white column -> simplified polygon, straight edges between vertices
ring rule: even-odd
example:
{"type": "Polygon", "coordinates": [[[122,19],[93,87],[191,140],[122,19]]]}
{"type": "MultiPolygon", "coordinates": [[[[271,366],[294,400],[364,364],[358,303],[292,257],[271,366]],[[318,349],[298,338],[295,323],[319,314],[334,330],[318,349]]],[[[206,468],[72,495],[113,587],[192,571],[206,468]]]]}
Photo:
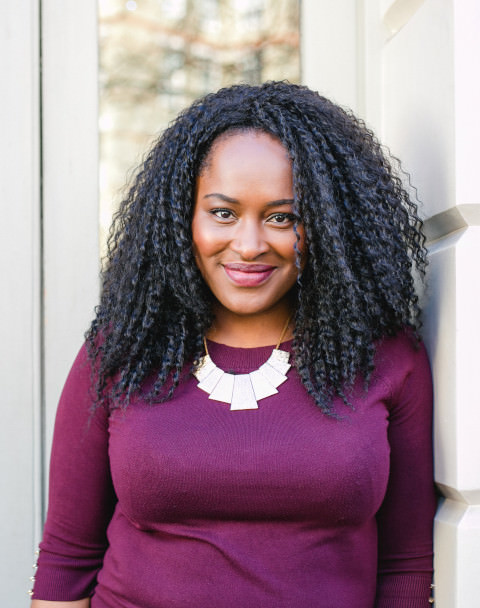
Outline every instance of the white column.
{"type": "MultiPolygon", "coordinates": [[[[480,84],[474,65],[480,54],[480,4],[475,0],[428,0],[420,3],[398,31],[386,44],[383,53],[383,120],[385,140],[405,163],[424,203],[431,262],[428,291],[425,295],[425,337],[433,368],[435,388],[435,478],[445,498],[437,514],[435,533],[436,605],[440,608],[469,608],[480,603],[480,399],[476,381],[480,368],[480,278],[478,267],[480,256],[480,197],[476,181],[478,160],[480,84]]],[[[412,3],[396,1],[392,6],[396,8],[412,3]]]]}
{"type": "Polygon", "coordinates": [[[429,286],[425,295],[425,337],[433,369],[435,389],[435,478],[445,497],[437,515],[435,533],[436,605],[440,608],[470,608],[480,603],[480,399],[476,380],[480,370],[480,276],[478,268],[480,257],[480,197],[477,182],[480,92],[477,64],[480,53],[480,4],[475,0],[345,0],[334,4],[327,0],[306,0],[303,5],[303,81],[359,113],[402,161],[419,193],[430,252],[429,286]]]}
{"type": "Polygon", "coordinates": [[[358,104],[358,71],[357,0],[302,0],[301,7],[301,71],[303,83],[341,105],[357,110],[358,104]]]}
{"type": "Polygon", "coordinates": [[[40,338],[41,290],[40,194],[39,29],[38,2],[32,0],[4,3],[0,25],[0,68],[2,87],[0,98],[0,178],[1,206],[0,239],[2,250],[0,257],[1,294],[0,301],[0,383],[1,397],[0,450],[0,511],[1,533],[0,569],[0,605],[18,608],[28,605],[29,577],[33,575],[34,550],[40,529],[41,479],[40,439],[41,435],[41,342],[40,338]]]}
{"type": "Polygon", "coordinates": [[[12,608],[22,608],[28,605],[35,550],[41,535],[46,489],[46,472],[55,408],[64,380],[90,320],[98,295],[98,221],[97,208],[98,140],[97,117],[97,21],[96,0],[55,2],[51,0],[21,0],[3,5],[0,26],[0,61],[2,81],[0,100],[0,185],[2,212],[0,224],[2,295],[0,299],[0,384],[2,399],[0,433],[0,513],[2,550],[0,554],[0,605],[12,608]]]}
{"type": "Polygon", "coordinates": [[[97,116],[98,80],[97,5],[96,0],[77,1],[73,0],[42,0],[43,131],[44,262],[45,290],[45,391],[47,468],[54,418],[58,399],[69,369],[77,352],[83,341],[83,335],[93,316],[93,309],[98,299],[99,250],[98,235],[98,131],[97,116]]]}

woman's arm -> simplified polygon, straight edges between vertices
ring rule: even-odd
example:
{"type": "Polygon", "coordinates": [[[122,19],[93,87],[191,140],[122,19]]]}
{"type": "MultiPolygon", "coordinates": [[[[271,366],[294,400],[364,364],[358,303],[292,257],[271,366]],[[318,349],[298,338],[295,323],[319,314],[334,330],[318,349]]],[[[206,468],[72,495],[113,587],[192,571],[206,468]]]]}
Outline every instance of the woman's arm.
{"type": "Polygon", "coordinates": [[[64,602],[37,600],[33,600],[31,604],[31,608],[90,608],[90,598],[87,598],[76,601],[68,602],[64,602]]]}
{"type": "Polygon", "coordinates": [[[436,503],[433,480],[432,445],[432,390],[430,369],[425,349],[414,350],[410,345],[407,350],[400,348],[393,356],[393,365],[398,364],[403,370],[392,393],[390,408],[388,435],[391,452],[390,461],[390,473],[387,492],[381,508],[377,515],[379,552],[379,563],[376,608],[385,608],[395,605],[404,605],[410,608],[423,608],[430,605],[428,601],[432,576],[432,544],[433,520],[436,503]]]}
{"type": "Polygon", "coordinates": [[[102,566],[104,554],[108,545],[106,533],[116,502],[110,472],[108,453],[108,413],[101,408],[92,413],[91,384],[91,368],[86,351],[83,346],[70,372],[61,396],[56,417],[50,468],[48,512],[38,558],[32,599],[47,601],[46,606],[89,606],[89,597],[95,588],[97,574],[102,566]]]}

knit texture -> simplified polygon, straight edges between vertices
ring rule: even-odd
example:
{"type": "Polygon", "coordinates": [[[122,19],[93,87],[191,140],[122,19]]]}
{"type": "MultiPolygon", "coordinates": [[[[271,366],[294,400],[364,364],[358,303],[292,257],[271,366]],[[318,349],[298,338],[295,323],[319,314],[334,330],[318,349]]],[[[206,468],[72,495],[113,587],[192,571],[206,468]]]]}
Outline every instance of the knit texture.
{"type": "MultiPolygon", "coordinates": [[[[69,601],[92,595],[91,608],[373,608],[427,608],[432,571],[432,521],[435,505],[432,477],[431,428],[431,376],[424,348],[415,349],[408,337],[401,335],[378,345],[375,373],[366,394],[360,379],[351,396],[351,408],[338,400],[335,405],[339,418],[324,416],[306,393],[293,367],[276,395],[260,400],[258,410],[230,412],[228,405],[210,400],[189,375],[168,403],[149,405],[139,395],[125,411],[98,412],[90,419],[90,368],[83,348],[67,380],[58,409],[52,455],[48,512],[33,597],[53,601],[69,601]]],[[[211,359],[226,372],[248,373],[267,360],[272,348],[238,349],[209,342],[211,359]]],[[[290,342],[281,346],[290,351],[290,342]]]]}

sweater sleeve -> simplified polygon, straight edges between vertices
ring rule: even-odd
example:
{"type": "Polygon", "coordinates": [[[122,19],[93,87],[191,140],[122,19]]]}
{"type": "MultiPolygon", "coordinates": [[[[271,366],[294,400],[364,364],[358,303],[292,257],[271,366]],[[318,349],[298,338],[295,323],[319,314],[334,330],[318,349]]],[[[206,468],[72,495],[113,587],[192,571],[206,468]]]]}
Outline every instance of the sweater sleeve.
{"type": "Polygon", "coordinates": [[[110,474],[108,455],[108,416],[104,410],[98,410],[92,415],[90,367],[85,347],[83,346],[72,367],[61,396],[56,417],[50,467],[49,500],[47,518],[40,550],[33,594],[33,598],[54,601],[72,601],[90,596],[95,586],[97,573],[101,567],[107,545],[106,528],[111,518],[116,501],[110,474]]]}
{"type": "Polygon", "coordinates": [[[436,504],[433,480],[432,433],[432,388],[430,367],[423,344],[417,351],[409,344],[407,357],[403,357],[406,351],[397,354],[406,362],[402,366],[402,379],[393,387],[390,409],[388,435],[390,447],[390,473],[386,495],[377,517],[379,545],[379,557],[376,608],[428,608],[431,591],[433,552],[433,520],[436,504]]]}

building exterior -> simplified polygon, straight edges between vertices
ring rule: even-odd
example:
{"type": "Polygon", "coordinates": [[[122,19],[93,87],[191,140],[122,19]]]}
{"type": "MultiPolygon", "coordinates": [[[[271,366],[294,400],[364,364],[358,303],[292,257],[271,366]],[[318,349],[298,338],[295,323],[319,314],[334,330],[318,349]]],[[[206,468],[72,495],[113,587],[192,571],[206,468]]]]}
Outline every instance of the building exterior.
{"type": "MultiPolygon", "coordinates": [[[[476,385],[480,359],[475,346],[480,343],[480,280],[476,265],[480,257],[480,198],[476,182],[476,155],[480,132],[480,85],[476,67],[480,53],[480,4],[474,0],[302,0],[300,8],[300,39],[291,30],[275,33],[285,46],[300,46],[301,81],[361,115],[409,171],[422,200],[431,257],[429,284],[425,297],[425,337],[434,373],[436,410],[435,417],[436,479],[443,496],[436,520],[436,605],[440,608],[472,608],[480,596],[480,401],[476,385]]],[[[1,350],[2,423],[0,427],[0,514],[1,527],[0,604],[14,608],[28,605],[27,591],[46,502],[48,455],[57,400],[67,373],[80,344],[98,296],[99,234],[103,220],[99,211],[99,133],[108,130],[108,120],[99,123],[98,89],[106,84],[98,76],[98,39],[105,35],[105,23],[99,23],[97,1],[20,0],[3,6],[0,41],[3,90],[0,97],[2,221],[0,225],[2,247],[1,350]]],[[[215,62],[209,64],[213,41],[195,40],[208,75],[193,87],[214,87],[225,75],[215,62]]],[[[276,72],[261,73],[259,54],[252,53],[244,66],[251,78],[276,78],[276,72]]],[[[252,0],[247,32],[260,31],[252,0]]],[[[263,44],[255,39],[251,43],[271,54],[273,42],[263,44]]],[[[239,63],[239,49],[229,49],[233,67],[239,63]]],[[[295,60],[287,77],[295,80],[295,60]]],[[[166,32],[169,47],[175,34],[166,32]]],[[[181,76],[172,82],[181,88],[181,76]]],[[[211,7],[225,4],[210,0],[211,7]]]]}

